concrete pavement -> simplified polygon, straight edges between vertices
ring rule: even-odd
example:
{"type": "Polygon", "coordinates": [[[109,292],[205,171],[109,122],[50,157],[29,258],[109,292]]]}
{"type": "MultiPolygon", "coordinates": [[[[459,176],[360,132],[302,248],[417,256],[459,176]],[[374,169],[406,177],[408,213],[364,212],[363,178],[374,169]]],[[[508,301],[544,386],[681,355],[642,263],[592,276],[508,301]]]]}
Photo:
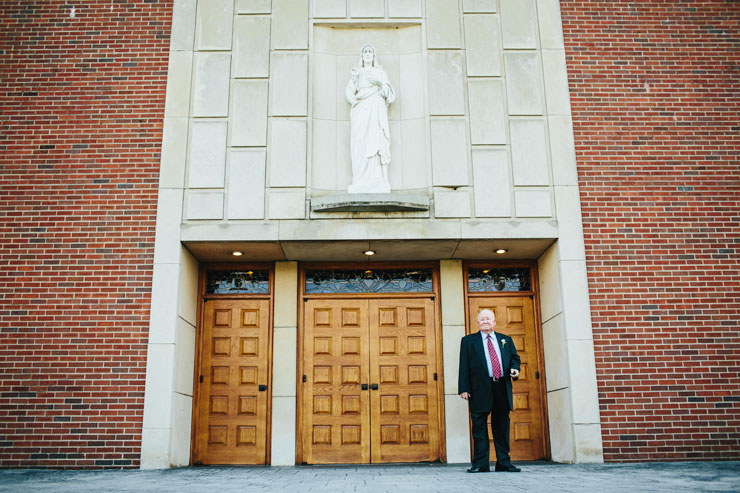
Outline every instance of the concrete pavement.
{"type": "Polygon", "coordinates": [[[517,464],[523,469],[521,473],[495,473],[467,474],[463,464],[437,464],[342,466],[250,467],[193,467],[156,471],[124,470],[65,471],[49,470],[0,470],[0,491],[25,492],[149,492],[202,492],[215,493],[252,491],[323,492],[388,492],[409,491],[474,492],[478,491],[589,492],[627,492],[740,491],[740,462],[693,462],[614,464],[584,464],[572,465],[538,462],[517,464]]]}

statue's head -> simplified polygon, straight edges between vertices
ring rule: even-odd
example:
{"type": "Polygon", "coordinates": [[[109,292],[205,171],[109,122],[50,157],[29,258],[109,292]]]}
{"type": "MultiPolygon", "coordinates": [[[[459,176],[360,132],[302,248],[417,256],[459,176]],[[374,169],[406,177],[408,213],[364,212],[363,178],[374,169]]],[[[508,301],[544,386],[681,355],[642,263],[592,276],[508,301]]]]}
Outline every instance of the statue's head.
{"type": "Polygon", "coordinates": [[[364,67],[373,67],[378,66],[376,56],[375,49],[371,44],[367,44],[362,47],[360,59],[359,66],[364,67]]]}

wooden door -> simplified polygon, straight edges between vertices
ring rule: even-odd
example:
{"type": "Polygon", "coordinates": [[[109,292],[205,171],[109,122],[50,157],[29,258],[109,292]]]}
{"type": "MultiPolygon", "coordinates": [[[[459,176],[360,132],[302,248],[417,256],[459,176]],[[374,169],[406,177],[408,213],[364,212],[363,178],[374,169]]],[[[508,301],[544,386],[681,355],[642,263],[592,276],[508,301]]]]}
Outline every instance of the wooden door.
{"type": "Polygon", "coordinates": [[[197,404],[196,443],[193,462],[207,464],[265,464],[266,460],[269,347],[269,300],[210,300],[205,303],[203,315],[203,334],[200,347],[201,363],[197,404]]]}
{"type": "Polygon", "coordinates": [[[432,461],[439,459],[439,431],[437,409],[436,354],[434,304],[431,299],[413,299],[405,300],[392,299],[388,300],[373,300],[369,301],[370,333],[371,433],[371,457],[373,463],[432,461]]]}
{"type": "Polygon", "coordinates": [[[308,300],[305,307],[303,366],[305,377],[303,403],[303,428],[304,460],[310,464],[333,463],[365,463],[369,461],[370,428],[369,393],[367,389],[369,360],[367,300],[308,300]]]}
{"type": "Polygon", "coordinates": [[[304,460],[308,463],[375,463],[433,461],[439,458],[439,428],[436,371],[436,339],[434,303],[431,299],[354,300],[308,300],[305,307],[304,366],[303,428],[304,460]]]}
{"type": "MultiPolygon", "coordinates": [[[[542,459],[546,457],[544,430],[544,400],[542,396],[544,388],[538,376],[541,352],[537,342],[532,298],[528,297],[470,297],[469,302],[471,326],[469,332],[478,332],[477,315],[481,309],[487,308],[493,311],[496,317],[495,331],[511,336],[521,360],[520,376],[513,384],[513,402],[514,408],[510,415],[510,453],[512,460],[521,461],[542,459]]],[[[495,452],[492,441],[489,416],[489,439],[491,443],[491,461],[495,460],[495,452]]]]}

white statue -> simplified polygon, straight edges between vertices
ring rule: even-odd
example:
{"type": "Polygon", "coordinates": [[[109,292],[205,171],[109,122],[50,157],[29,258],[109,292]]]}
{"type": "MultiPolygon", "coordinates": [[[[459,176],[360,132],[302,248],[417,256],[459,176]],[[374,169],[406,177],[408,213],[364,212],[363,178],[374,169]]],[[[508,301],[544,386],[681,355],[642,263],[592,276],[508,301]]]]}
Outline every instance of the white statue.
{"type": "Polygon", "coordinates": [[[390,185],[388,179],[388,165],[390,161],[390,134],[388,122],[387,106],[395,100],[395,92],[385,72],[378,63],[374,47],[366,44],[362,49],[359,63],[351,70],[351,76],[345,91],[346,98],[352,106],[350,114],[351,124],[351,149],[353,181],[348,189],[348,193],[390,193],[390,185]]]}

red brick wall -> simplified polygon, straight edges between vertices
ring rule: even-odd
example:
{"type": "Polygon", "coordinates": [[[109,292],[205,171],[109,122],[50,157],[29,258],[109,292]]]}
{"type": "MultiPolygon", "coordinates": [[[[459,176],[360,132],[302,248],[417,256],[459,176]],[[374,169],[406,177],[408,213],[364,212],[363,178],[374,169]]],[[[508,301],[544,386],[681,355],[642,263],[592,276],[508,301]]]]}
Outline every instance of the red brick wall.
{"type": "Polygon", "coordinates": [[[612,461],[712,459],[740,459],[740,270],[738,251],[740,244],[740,117],[738,99],[740,92],[740,3],[736,1],[567,1],[561,1],[582,204],[605,460],[612,461]]]}
{"type": "Polygon", "coordinates": [[[4,0],[0,7],[0,395],[0,467],[132,467],[139,465],[156,203],[172,0],[102,0],[81,2],[4,0]]]}

